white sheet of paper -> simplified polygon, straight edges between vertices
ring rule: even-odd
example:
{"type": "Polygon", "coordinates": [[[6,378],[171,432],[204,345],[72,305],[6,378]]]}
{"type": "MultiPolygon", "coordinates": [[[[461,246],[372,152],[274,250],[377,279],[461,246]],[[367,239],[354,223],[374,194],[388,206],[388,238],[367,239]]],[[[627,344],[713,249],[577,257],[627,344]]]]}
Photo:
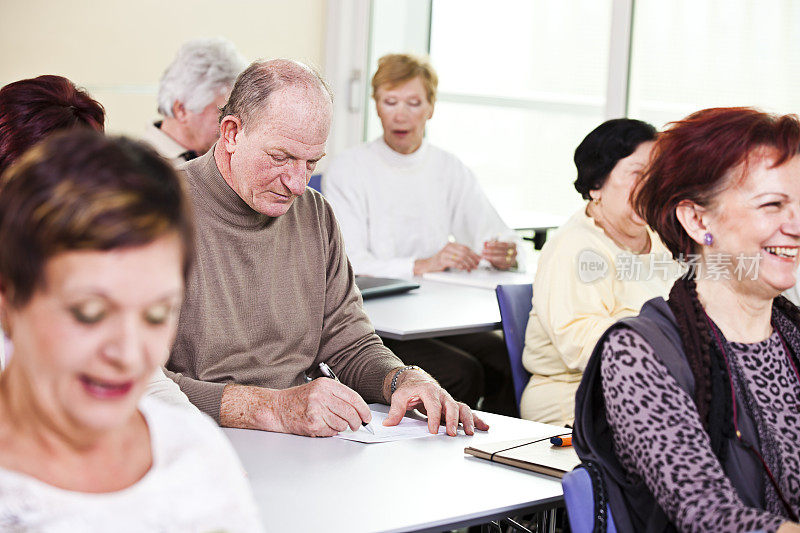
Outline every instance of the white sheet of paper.
{"type": "MultiPolygon", "coordinates": [[[[369,443],[390,442],[394,441],[433,436],[428,430],[427,421],[404,417],[397,426],[383,426],[383,422],[389,414],[371,408],[372,419],[370,425],[374,431],[374,435],[363,427],[354,432],[349,429],[336,435],[337,438],[365,443],[369,443]]],[[[440,426],[438,434],[443,434],[447,431],[444,426],[440,426]]]]}
{"type": "Polygon", "coordinates": [[[457,284],[489,289],[495,289],[498,284],[527,284],[532,282],[533,278],[534,272],[502,271],[490,268],[480,267],[470,272],[457,270],[452,270],[437,272],[429,272],[422,275],[423,279],[427,279],[433,281],[457,284]]]}

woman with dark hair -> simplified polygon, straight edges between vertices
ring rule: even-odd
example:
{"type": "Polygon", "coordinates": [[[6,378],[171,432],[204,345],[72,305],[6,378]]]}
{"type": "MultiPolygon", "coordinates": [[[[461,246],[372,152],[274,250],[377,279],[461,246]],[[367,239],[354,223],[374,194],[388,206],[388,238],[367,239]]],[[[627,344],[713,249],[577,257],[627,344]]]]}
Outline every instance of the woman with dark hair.
{"type": "Polygon", "coordinates": [[[657,139],[652,163],[635,195],[635,207],[673,253],[689,266],[686,276],[675,282],[667,301],[657,297],[644,305],[639,316],[621,321],[605,332],[591,357],[577,395],[574,444],[581,458],[599,467],[606,482],[615,521],[620,531],[800,531],[800,372],[800,310],[779,294],[794,284],[800,246],[800,121],[796,115],[775,116],[748,108],[719,108],[700,111],[673,125],[657,139]]]}
{"type": "Polygon", "coordinates": [[[538,264],[534,284],[532,307],[526,333],[523,363],[532,376],[522,396],[520,410],[523,418],[558,425],[572,424],[574,415],[574,397],[585,365],[597,340],[604,331],[619,318],[635,315],[646,300],[658,295],[665,295],[677,274],[677,266],[663,245],[630,206],[630,193],[646,167],[656,134],[655,127],[641,121],[629,119],[615,119],[603,123],[586,136],[575,151],[574,160],[577,170],[576,189],[587,202],[544,246],[538,264]]]}
{"type": "Polygon", "coordinates": [[[191,221],[181,181],[169,165],[153,151],[131,140],[106,138],[93,130],[57,133],[27,153],[1,177],[0,190],[0,318],[14,345],[15,354],[0,376],[0,531],[251,531],[260,529],[249,487],[235,453],[214,423],[200,413],[176,408],[143,394],[154,371],[164,364],[172,342],[193,246],[191,221]]]}
{"type": "Polygon", "coordinates": [[[0,89],[0,174],[14,161],[37,142],[55,131],[85,127],[103,132],[105,113],[104,108],[85,91],[76,87],[71,81],[63,77],[54,75],[43,75],[35,78],[22,80],[8,84],[0,89]]]}

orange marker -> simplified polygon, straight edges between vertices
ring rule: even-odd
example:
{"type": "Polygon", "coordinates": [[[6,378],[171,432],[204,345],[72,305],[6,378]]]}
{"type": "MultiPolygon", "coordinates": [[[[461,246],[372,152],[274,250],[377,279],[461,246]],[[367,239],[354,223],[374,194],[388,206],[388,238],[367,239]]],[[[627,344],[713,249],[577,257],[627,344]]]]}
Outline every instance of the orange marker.
{"type": "Polygon", "coordinates": [[[569,435],[567,436],[557,436],[551,437],[550,441],[552,445],[556,446],[561,447],[571,446],[572,437],[569,435]]]}

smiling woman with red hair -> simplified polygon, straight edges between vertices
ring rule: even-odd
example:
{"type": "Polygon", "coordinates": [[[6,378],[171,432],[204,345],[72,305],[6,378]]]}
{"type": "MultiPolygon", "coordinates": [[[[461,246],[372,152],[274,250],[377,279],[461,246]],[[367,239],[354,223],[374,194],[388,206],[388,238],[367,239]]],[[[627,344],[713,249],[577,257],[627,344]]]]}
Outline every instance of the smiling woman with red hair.
{"type": "Polygon", "coordinates": [[[800,531],[800,425],[800,310],[780,295],[794,284],[800,245],[800,121],[796,115],[775,116],[748,108],[721,108],[702,110],[674,124],[656,140],[653,160],[634,198],[637,211],[657,233],[672,253],[689,267],[687,276],[675,282],[667,301],[657,298],[646,303],[639,316],[618,322],[603,335],[591,357],[577,394],[574,443],[580,457],[598,465],[608,483],[612,513],[620,531],[658,531],[674,527],[681,531],[800,531]]]}

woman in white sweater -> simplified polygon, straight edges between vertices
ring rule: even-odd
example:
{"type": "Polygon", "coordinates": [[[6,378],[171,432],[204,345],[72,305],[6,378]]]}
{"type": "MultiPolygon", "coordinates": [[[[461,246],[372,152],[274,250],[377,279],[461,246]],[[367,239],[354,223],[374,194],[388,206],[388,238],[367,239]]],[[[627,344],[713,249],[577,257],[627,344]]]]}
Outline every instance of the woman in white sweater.
{"type": "Polygon", "coordinates": [[[214,423],[199,412],[172,407],[152,397],[142,398],[151,376],[165,361],[174,333],[192,246],[191,223],[180,181],[168,163],[140,144],[124,139],[109,139],[96,132],[83,129],[53,135],[3,173],[0,190],[0,318],[15,350],[0,378],[0,530],[61,532],[74,531],[253,531],[261,529],[250,489],[235,453],[214,423]]]}
{"type": "MultiPolygon", "coordinates": [[[[381,138],[343,153],[333,160],[323,179],[323,192],[332,205],[342,230],[349,258],[357,275],[406,278],[447,269],[473,271],[483,259],[496,268],[505,270],[517,266],[517,250],[513,233],[503,222],[480,187],[474,175],[457,157],[423,141],[425,124],[433,115],[437,83],[436,73],[427,61],[405,54],[391,54],[381,58],[372,82],[374,99],[384,132],[381,138]]],[[[480,397],[485,397],[482,409],[516,416],[517,410],[513,397],[508,359],[501,336],[489,333],[402,342],[384,339],[385,343],[407,363],[423,366],[456,398],[474,407],[480,397]]]]}

